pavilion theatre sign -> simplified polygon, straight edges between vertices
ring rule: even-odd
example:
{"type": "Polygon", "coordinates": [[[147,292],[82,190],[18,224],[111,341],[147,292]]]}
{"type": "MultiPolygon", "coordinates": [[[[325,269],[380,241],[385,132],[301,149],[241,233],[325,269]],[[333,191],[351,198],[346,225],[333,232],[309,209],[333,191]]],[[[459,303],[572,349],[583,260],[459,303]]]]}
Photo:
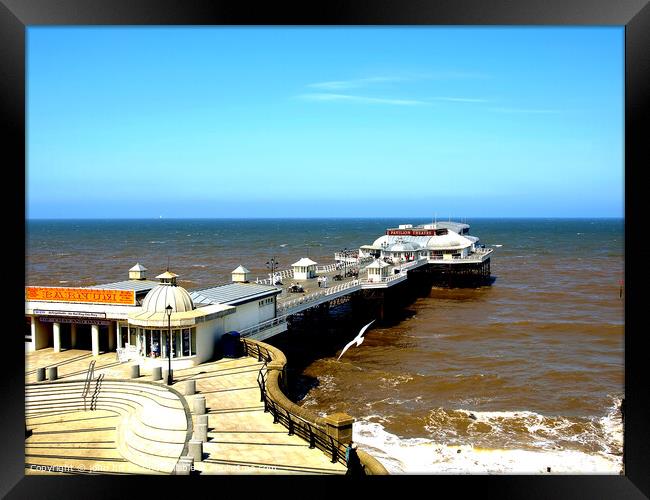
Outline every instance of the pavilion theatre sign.
{"type": "Polygon", "coordinates": [[[26,301],[82,303],[93,304],[128,305],[135,305],[135,291],[129,290],[96,289],[80,288],[53,287],[26,287],[26,301]]]}
{"type": "Polygon", "coordinates": [[[400,236],[432,236],[448,234],[446,229],[388,229],[386,232],[387,235],[400,236]]]}

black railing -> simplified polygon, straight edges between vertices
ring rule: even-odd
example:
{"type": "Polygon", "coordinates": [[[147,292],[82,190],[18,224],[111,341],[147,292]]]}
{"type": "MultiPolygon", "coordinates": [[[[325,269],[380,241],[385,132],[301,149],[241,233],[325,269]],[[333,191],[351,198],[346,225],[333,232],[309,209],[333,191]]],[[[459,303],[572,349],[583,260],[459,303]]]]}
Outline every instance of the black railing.
{"type": "MultiPolygon", "coordinates": [[[[259,387],[261,400],[264,404],[264,411],[272,414],[274,424],[279,423],[286,427],[289,435],[296,435],[308,442],[310,448],[318,448],[327,454],[333,463],[339,462],[346,467],[345,454],[346,445],[328,435],[326,429],[292,412],[290,408],[283,407],[270,397],[267,390],[268,370],[268,363],[272,362],[273,358],[270,351],[262,345],[242,339],[245,355],[257,357],[258,361],[265,361],[258,375],[257,382],[259,387]]],[[[278,383],[281,389],[285,384],[285,366],[279,373],[278,383]]]]}
{"type": "Polygon", "coordinates": [[[90,410],[93,411],[97,409],[97,404],[101,387],[101,382],[105,375],[103,373],[98,376],[98,377],[96,381],[95,388],[94,392],[91,398],[90,410]]]}
{"type": "Polygon", "coordinates": [[[89,365],[85,380],[83,389],[82,393],[82,397],[84,402],[84,412],[86,409],[86,398],[88,394],[90,388],[90,384],[93,378],[94,374],[94,369],[96,361],[92,360],[89,365]]]}

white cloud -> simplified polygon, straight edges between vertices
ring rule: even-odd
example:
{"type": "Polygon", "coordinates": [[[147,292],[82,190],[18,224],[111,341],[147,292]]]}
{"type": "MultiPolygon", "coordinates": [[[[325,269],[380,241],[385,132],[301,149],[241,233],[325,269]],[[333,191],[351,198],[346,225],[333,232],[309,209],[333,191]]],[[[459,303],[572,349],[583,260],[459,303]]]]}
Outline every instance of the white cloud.
{"type": "Polygon", "coordinates": [[[404,81],[407,79],[399,77],[368,77],[370,78],[353,79],[349,80],[331,81],[313,83],[308,85],[308,87],[327,90],[338,90],[364,87],[374,83],[380,83],[404,81]]]}
{"type": "Polygon", "coordinates": [[[473,103],[486,103],[491,101],[487,99],[477,98],[452,97],[434,97],[433,100],[440,101],[452,102],[473,103]]]}
{"type": "Polygon", "coordinates": [[[558,114],[562,112],[562,110],[554,109],[540,109],[522,108],[500,107],[494,107],[492,108],[488,108],[488,110],[496,112],[507,113],[537,114],[558,114]]]}
{"type": "Polygon", "coordinates": [[[380,98],[342,94],[328,93],[311,93],[298,95],[297,98],[304,100],[319,101],[341,101],[362,103],[379,104],[399,105],[406,106],[427,105],[431,104],[425,101],[404,99],[380,98]]]}

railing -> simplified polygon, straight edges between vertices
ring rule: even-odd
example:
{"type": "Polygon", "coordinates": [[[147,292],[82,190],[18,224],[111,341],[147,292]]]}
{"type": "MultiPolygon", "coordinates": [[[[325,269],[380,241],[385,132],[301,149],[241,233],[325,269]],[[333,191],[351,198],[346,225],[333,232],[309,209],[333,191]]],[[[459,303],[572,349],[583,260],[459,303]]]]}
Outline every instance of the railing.
{"type": "Polygon", "coordinates": [[[471,253],[466,256],[453,256],[450,260],[449,258],[445,259],[443,254],[439,255],[435,255],[428,257],[428,261],[438,261],[442,262],[455,261],[478,261],[482,260],[484,256],[488,255],[494,251],[494,249],[482,248],[476,248],[474,252],[471,253]]]}
{"type": "MultiPolygon", "coordinates": [[[[244,353],[265,362],[258,376],[258,385],[260,389],[261,400],[264,404],[264,411],[272,414],[274,423],[280,423],[287,428],[289,435],[296,435],[308,442],[310,448],[318,448],[331,458],[332,463],[340,463],[347,467],[345,456],[347,443],[341,442],[328,433],[328,424],[326,418],[318,416],[308,410],[297,405],[288,399],[282,391],[285,387],[286,381],[286,358],[280,350],[258,341],[243,338],[244,353]]],[[[370,455],[362,451],[357,451],[365,474],[388,474],[383,465],[370,455]]]]}
{"type": "Polygon", "coordinates": [[[316,269],[317,273],[323,273],[330,272],[335,270],[339,270],[343,268],[342,264],[338,263],[334,263],[336,264],[332,264],[321,266],[316,266],[316,269]]]}
{"type": "Polygon", "coordinates": [[[99,393],[101,389],[101,383],[105,375],[105,374],[101,373],[98,377],[96,381],[95,388],[94,392],[91,398],[90,408],[91,412],[97,409],[97,404],[99,396],[99,393]]]}
{"type": "Polygon", "coordinates": [[[271,319],[250,327],[243,329],[239,332],[241,337],[247,337],[259,332],[282,324],[287,322],[287,316],[285,315],[271,319]]]}
{"type": "Polygon", "coordinates": [[[335,260],[339,261],[352,262],[356,263],[358,260],[358,252],[350,253],[335,252],[334,256],[335,260]]]}
{"type": "MultiPolygon", "coordinates": [[[[274,273],[277,277],[279,275],[280,279],[293,278],[294,274],[294,273],[293,269],[285,269],[287,270],[277,271],[274,273]]],[[[258,284],[273,284],[275,283],[271,283],[272,279],[268,278],[260,280],[258,277],[256,280],[257,285],[258,284]]]]}
{"type": "Polygon", "coordinates": [[[317,292],[289,301],[285,302],[278,306],[278,312],[283,312],[300,305],[309,304],[314,302],[318,302],[327,297],[338,293],[347,289],[352,288],[360,284],[360,280],[351,280],[349,282],[333,286],[321,291],[317,292]]]}
{"type": "Polygon", "coordinates": [[[88,394],[91,382],[93,378],[94,374],[94,369],[96,360],[92,360],[89,365],[89,367],[86,375],[83,389],[82,393],[82,397],[84,402],[84,411],[86,411],[86,398],[88,394]]]}

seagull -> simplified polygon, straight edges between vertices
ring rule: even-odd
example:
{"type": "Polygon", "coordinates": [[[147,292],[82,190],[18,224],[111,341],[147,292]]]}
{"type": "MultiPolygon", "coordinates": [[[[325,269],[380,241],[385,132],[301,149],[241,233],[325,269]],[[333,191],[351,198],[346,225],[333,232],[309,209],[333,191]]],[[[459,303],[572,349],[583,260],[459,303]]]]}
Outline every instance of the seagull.
{"type": "Polygon", "coordinates": [[[342,356],[352,345],[356,343],[356,346],[360,346],[364,340],[363,336],[368,327],[376,320],[372,320],[371,322],[366,325],[362,328],[354,339],[347,344],[346,344],[341,353],[337,359],[337,362],[342,356]]]}

